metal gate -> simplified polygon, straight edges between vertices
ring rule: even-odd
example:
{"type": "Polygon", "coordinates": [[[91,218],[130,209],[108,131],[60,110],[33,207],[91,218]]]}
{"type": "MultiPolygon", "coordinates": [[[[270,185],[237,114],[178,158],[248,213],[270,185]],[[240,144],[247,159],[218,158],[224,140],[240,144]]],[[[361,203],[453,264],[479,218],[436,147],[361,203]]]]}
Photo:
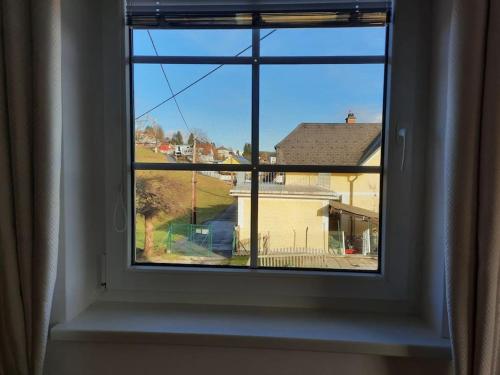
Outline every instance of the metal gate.
{"type": "Polygon", "coordinates": [[[195,224],[170,224],[167,233],[167,242],[166,246],[167,252],[185,255],[201,255],[206,252],[207,256],[212,253],[212,247],[213,233],[211,225],[195,224]]]}

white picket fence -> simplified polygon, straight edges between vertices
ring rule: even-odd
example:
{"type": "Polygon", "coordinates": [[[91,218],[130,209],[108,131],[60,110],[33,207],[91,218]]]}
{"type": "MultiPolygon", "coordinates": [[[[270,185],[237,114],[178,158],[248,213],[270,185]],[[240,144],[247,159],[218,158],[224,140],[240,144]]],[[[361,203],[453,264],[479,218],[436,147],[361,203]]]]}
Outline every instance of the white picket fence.
{"type": "Polygon", "coordinates": [[[264,250],[259,251],[258,260],[259,266],[264,267],[285,267],[308,268],[323,268],[327,266],[327,258],[333,254],[328,250],[318,248],[292,247],[287,247],[285,248],[273,248],[266,251],[264,250]]]}
{"type": "Polygon", "coordinates": [[[265,255],[282,254],[301,254],[320,255],[324,255],[333,254],[331,251],[319,248],[291,247],[286,247],[284,248],[272,248],[267,250],[263,249],[259,249],[259,254],[265,255]]]}
{"type": "Polygon", "coordinates": [[[327,254],[293,254],[287,253],[289,254],[273,254],[259,255],[258,260],[258,265],[262,267],[281,267],[285,268],[289,267],[300,268],[323,268],[327,267],[327,254]]]}

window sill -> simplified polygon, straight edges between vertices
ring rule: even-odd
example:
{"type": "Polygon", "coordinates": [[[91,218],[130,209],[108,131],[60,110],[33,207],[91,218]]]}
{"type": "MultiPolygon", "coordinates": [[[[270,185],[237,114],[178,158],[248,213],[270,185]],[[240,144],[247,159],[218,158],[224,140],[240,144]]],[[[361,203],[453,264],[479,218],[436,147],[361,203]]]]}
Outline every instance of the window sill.
{"type": "Polygon", "coordinates": [[[214,306],[176,305],[111,302],[99,302],[92,305],[72,321],[57,325],[51,329],[51,341],[119,342],[179,345],[258,348],[367,354],[385,356],[451,358],[450,342],[446,339],[440,338],[420,320],[414,317],[365,314],[328,313],[302,309],[292,309],[214,306]]]}

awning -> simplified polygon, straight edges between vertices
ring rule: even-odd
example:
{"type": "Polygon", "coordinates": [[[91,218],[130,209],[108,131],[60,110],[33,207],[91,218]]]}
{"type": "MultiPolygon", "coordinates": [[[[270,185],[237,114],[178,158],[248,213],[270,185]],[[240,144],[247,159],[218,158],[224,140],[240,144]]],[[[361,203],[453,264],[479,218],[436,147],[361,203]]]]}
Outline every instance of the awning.
{"type": "Polygon", "coordinates": [[[379,218],[379,213],[374,211],[368,210],[361,208],[345,204],[338,201],[330,201],[330,213],[338,212],[339,213],[347,213],[353,215],[367,218],[374,222],[378,222],[379,218]]]}

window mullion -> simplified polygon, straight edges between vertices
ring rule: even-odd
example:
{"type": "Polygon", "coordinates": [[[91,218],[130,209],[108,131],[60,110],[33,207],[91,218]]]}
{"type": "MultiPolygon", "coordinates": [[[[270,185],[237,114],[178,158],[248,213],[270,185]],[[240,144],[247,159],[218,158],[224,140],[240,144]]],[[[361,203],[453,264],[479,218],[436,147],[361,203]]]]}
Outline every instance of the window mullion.
{"type": "Polygon", "coordinates": [[[260,94],[259,85],[260,85],[259,78],[260,66],[259,68],[260,48],[260,29],[255,27],[252,31],[252,160],[251,195],[251,237],[250,235],[251,246],[250,267],[255,269],[258,265],[258,202],[259,174],[258,170],[259,158],[259,98],[260,94]]]}
{"type": "Polygon", "coordinates": [[[175,170],[180,171],[231,171],[235,172],[242,171],[251,171],[251,165],[245,165],[217,164],[205,164],[197,163],[193,164],[189,163],[163,163],[141,162],[133,162],[132,164],[134,170],[158,170],[171,171],[175,170]]]}
{"type": "Polygon", "coordinates": [[[252,63],[252,58],[243,56],[142,56],[133,56],[131,59],[133,63],[139,64],[212,64],[235,65],[246,65],[252,63]]]}

